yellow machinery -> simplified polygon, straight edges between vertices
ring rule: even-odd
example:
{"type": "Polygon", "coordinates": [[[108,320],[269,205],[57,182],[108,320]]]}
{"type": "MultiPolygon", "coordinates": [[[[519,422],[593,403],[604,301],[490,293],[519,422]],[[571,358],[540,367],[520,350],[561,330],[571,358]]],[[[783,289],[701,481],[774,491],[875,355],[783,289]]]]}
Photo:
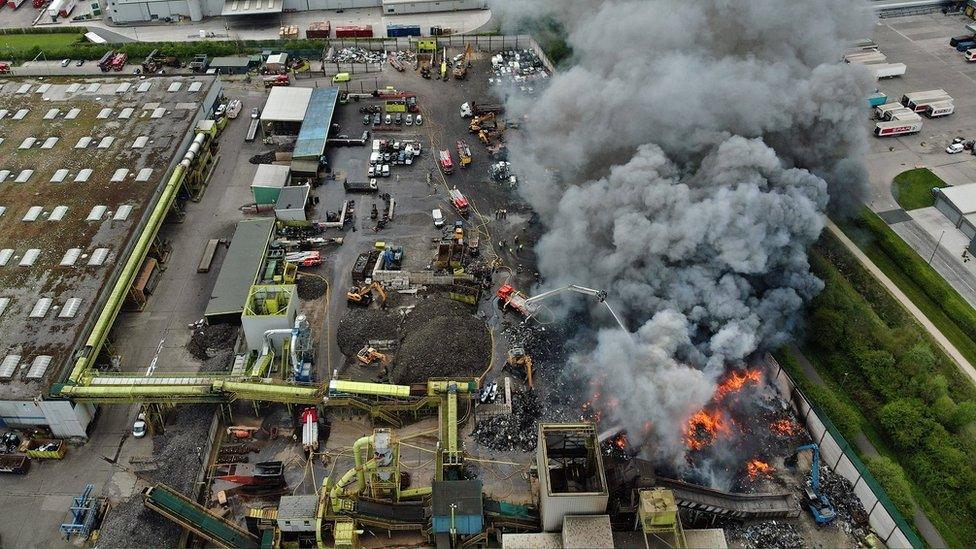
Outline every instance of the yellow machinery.
{"type": "Polygon", "coordinates": [[[350,289],[347,293],[347,302],[351,305],[367,306],[371,304],[373,300],[373,290],[380,296],[380,303],[381,307],[385,305],[387,295],[382,285],[377,282],[373,282],[372,284],[350,289]]]}
{"type": "Polygon", "coordinates": [[[441,64],[440,65],[440,77],[445,80],[447,80],[447,63],[446,52],[446,48],[447,47],[443,48],[441,64]]]}
{"type": "Polygon", "coordinates": [[[351,519],[343,519],[341,518],[336,520],[333,530],[334,544],[335,549],[359,549],[361,545],[359,541],[359,536],[364,531],[356,529],[355,521],[351,519]]]}
{"type": "Polygon", "coordinates": [[[509,351],[506,367],[517,371],[521,370],[524,374],[525,379],[527,384],[530,389],[534,389],[533,378],[533,359],[527,354],[523,348],[519,347],[512,347],[509,351]]]}
{"type": "Polygon", "coordinates": [[[461,59],[454,69],[453,73],[454,79],[466,79],[467,71],[470,65],[470,58],[472,51],[472,47],[470,43],[467,46],[461,59]]]}
{"type": "Polygon", "coordinates": [[[645,546],[650,547],[651,543],[646,539],[651,535],[669,547],[677,549],[687,547],[675,497],[671,490],[660,488],[639,491],[639,507],[638,512],[639,520],[645,535],[645,546]]]}
{"type": "Polygon", "coordinates": [[[496,116],[494,112],[490,112],[483,115],[473,117],[469,125],[469,133],[477,133],[481,132],[483,128],[483,124],[494,121],[496,116]]]}
{"type": "Polygon", "coordinates": [[[366,345],[356,355],[358,361],[363,364],[367,365],[378,362],[384,365],[388,364],[390,360],[388,356],[378,351],[373,347],[366,345]]]}
{"type": "MultiPolygon", "coordinates": [[[[216,138],[221,128],[214,120],[200,120],[197,125],[195,138],[189,148],[187,156],[193,153],[193,159],[185,174],[183,183],[191,200],[197,201],[201,198],[210,174],[217,163],[217,147],[216,138]]],[[[222,117],[225,122],[226,117],[222,117]]]]}

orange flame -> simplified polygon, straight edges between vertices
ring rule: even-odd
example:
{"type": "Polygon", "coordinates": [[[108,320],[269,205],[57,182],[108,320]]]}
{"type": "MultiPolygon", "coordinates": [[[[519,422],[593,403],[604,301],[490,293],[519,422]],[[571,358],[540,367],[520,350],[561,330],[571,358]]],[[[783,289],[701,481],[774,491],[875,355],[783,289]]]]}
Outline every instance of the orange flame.
{"type": "Polygon", "coordinates": [[[789,419],[782,419],[774,421],[770,425],[770,431],[774,434],[785,437],[794,435],[799,431],[799,427],[796,423],[789,419]]]}
{"type": "Polygon", "coordinates": [[[688,447],[693,450],[699,450],[711,444],[719,434],[728,431],[728,427],[718,411],[707,411],[703,409],[694,414],[687,422],[684,429],[685,438],[685,442],[688,447]]]}
{"type": "Polygon", "coordinates": [[[746,465],[748,476],[753,480],[761,476],[770,476],[774,470],[772,466],[767,463],[757,458],[753,458],[748,461],[746,465]]]}
{"type": "Polygon", "coordinates": [[[754,383],[758,384],[762,378],[762,372],[758,369],[748,369],[741,373],[737,372],[732,372],[728,378],[718,386],[713,397],[714,402],[720,401],[730,394],[740,391],[747,383],[754,383]]]}
{"type": "Polygon", "coordinates": [[[626,449],[628,442],[627,438],[625,434],[621,433],[613,440],[613,445],[617,447],[620,451],[626,449]]]}

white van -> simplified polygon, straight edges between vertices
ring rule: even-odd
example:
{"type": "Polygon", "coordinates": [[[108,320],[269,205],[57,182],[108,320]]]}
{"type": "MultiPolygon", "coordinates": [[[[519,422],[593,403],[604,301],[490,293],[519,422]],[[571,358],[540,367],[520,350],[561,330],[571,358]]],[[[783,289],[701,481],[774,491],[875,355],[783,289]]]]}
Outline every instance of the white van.
{"type": "Polygon", "coordinates": [[[440,209],[432,209],[432,215],[434,226],[438,228],[443,227],[444,221],[443,215],[440,209]]]}
{"type": "Polygon", "coordinates": [[[371,153],[369,163],[371,164],[375,164],[379,163],[382,159],[382,155],[379,151],[375,151],[371,153]]]}

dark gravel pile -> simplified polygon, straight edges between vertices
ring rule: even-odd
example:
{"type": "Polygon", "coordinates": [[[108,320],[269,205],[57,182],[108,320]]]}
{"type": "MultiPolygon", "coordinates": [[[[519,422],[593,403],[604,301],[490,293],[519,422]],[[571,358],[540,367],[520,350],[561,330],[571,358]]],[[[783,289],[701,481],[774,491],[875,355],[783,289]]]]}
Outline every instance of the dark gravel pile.
{"type": "MultiPolygon", "coordinates": [[[[202,405],[183,405],[178,408],[171,420],[167,422],[165,433],[153,438],[154,460],[143,469],[135,471],[139,477],[153,483],[162,483],[176,489],[185,495],[193,497],[191,491],[205,458],[202,454],[215,411],[214,406],[202,405]]],[[[101,529],[99,547],[122,548],[144,548],[176,547],[182,532],[181,528],[144,507],[141,494],[137,493],[109,511],[101,529]]]]}
{"type": "Polygon", "coordinates": [[[340,351],[347,356],[354,356],[368,340],[377,339],[397,339],[397,319],[393,314],[379,309],[363,309],[349,309],[342,317],[337,328],[337,340],[340,351]]]}
{"type": "Polygon", "coordinates": [[[316,276],[302,276],[297,281],[297,291],[300,298],[304,300],[311,300],[319,298],[326,292],[327,286],[325,280],[316,276]]]}
{"type": "Polygon", "coordinates": [[[512,415],[494,416],[484,419],[479,419],[473,431],[473,435],[479,443],[488,448],[500,451],[517,451],[528,452],[536,449],[538,436],[537,421],[541,412],[541,406],[534,393],[526,390],[513,390],[512,399],[512,415]]]}
{"type": "Polygon", "coordinates": [[[227,324],[205,325],[195,328],[187,347],[191,355],[200,360],[206,360],[222,350],[232,349],[238,336],[239,327],[227,324]]]}
{"type": "Polygon", "coordinates": [[[254,164],[269,164],[275,161],[275,151],[269,151],[254,155],[249,159],[249,163],[254,164]]]}
{"type": "Polygon", "coordinates": [[[410,383],[424,381],[432,377],[461,376],[477,376],[484,372],[490,360],[492,351],[490,334],[485,323],[462,307],[459,314],[449,306],[441,307],[446,314],[418,316],[417,308],[407,316],[404,325],[405,335],[403,339],[390,378],[395,383],[410,383]]]}
{"type": "Polygon", "coordinates": [[[743,547],[761,549],[788,549],[801,548],[807,546],[795,525],[786,522],[772,521],[767,521],[748,525],[743,528],[733,528],[728,530],[731,540],[740,541],[743,547]]]}

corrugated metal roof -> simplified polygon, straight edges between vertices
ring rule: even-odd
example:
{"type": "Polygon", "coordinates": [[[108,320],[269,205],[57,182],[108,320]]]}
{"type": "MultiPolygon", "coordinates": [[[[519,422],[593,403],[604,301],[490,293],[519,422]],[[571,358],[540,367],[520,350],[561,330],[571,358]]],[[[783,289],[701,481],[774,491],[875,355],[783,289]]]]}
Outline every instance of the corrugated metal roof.
{"type": "Polygon", "coordinates": [[[77,108],[71,108],[65,116],[65,119],[71,120],[77,118],[81,111],[81,109],[77,108]]]}
{"type": "Polygon", "coordinates": [[[60,139],[57,137],[48,137],[42,145],[41,148],[44,149],[50,149],[54,147],[60,139]]]}
{"type": "Polygon", "coordinates": [[[238,223],[230,245],[227,251],[207,306],[205,315],[209,317],[230,314],[240,314],[243,310],[245,301],[251,286],[256,278],[264,257],[265,250],[275,224],[275,218],[246,219],[238,223]]]}
{"type": "Polygon", "coordinates": [[[103,265],[109,253],[109,248],[96,248],[93,252],[88,261],[88,266],[98,266],[103,265]]]}
{"type": "Polygon", "coordinates": [[[62,169],[64,168],[56,170],[52,177],[50,181],[53,183],[62,183],[69,173],[69,169],[62,169]]]}
{"type": "Polygon", "coordinates": [[[126,204],[120,206],[114,215],[112,220],[118,221],[122,221],[126,220],[133,209],[131,205],[126,204]]]}
{"type": "Polygon", "coordinates": [[[9,297],[0,297],[0,316],[2,316],[8,307],[11,300],[9,297]]]}
{"type": "Polygon", "coordinates": [[[0,364],[0,379],[11,380],[19,365],[22,356],[18,354],[7,354],[0,364]]]}
{"type": "Polygon", "coordinates": [[[25,169],[20,172],[15,180],[16,183],[23,183],[27,182],[34,173],[34,169],[25,169]]]}
{"type": "Polygon", "coordinates": [[[60,262],[60,266],[73,266],[81,254],[82,250],[79,248],[69,248],[65,253],[61,261],[60,262]]]}
{"type": "Polygon", "coordinates": [[[19,266],[31,266],[35,263],[41,252],[40,249],[33,248],[27,250],[24,255],[19,262],[19,266]]]}
{"type": "Polygon", "coordinates": [[[71,318],[75,317],[82,302],[81,298],[73,297],[67,300],[58,315],[59,318],[71,318]]]}
{"type": "Polygon", "coordinates": [[[44,297],[38,299],[31,311],[28,318],[43,318],[47,313],[52,303],[52,299],[44,297]]]}
{"type": "Polygon", "coordinates": [[[22,221],[28,222],[32,222],[37,220],[37,219],[43,211],[43,206],[31,206],[28,210],[22,219],[22,221]]]}
{"type": "Polygon", "coordinates": [[[152,174],[153,170],[152,168],[142,168],[138,173],[134,181],[141,182],[145,182],[149,180],[152,174]]]}
{"type": "Polygon", "coordinates": [[[56,206],[48,218],[48,221],[61,221],[68,210],[68,206],[60,205],[56,206]]]}
{"type": "Polygon", "coordinates": [[[313,89],[293,153],[293,158],[300,159],[306,159],[313,158],[317,160],[324,152],[339,92],[338,87],[330,87],[313,89]]]}
{"type": "Polygon", "coordinates": [[[140,149],[145,147],[149,140],[149,136],[138,136],[135,140],[130,148],[136,149],[140,149]]]}
{"type": "Polygon", "coordinates": [[[261,116],[261,121],[282,121],[299,122],[303,120],[311,98],[313,89],[309,88],[289,87],[280,86],[272,88],[261,116]]]}
{"type": "Polygon", "coordinates": [[[52,360],[52,356],[48,355],[38,355],[33,361],[25,377],[29,380],[38,380],[43,378],[52,360]]]}
{"type": "Polygon", "coordinates": [[[99,119],[107,119],[110,115],[111,117],[112,110],[111,108],[102,108],[96,118],[99,119]]]}
{"type": "Polygon", "coordinates": [[[107,136],[102,138],[96,147],[100,149],[105,149],[111,146],[114,142],[115,138],[111,136],[107,136]]]}
{"type": "Polygon", "coordinates": [[[79,173],[75,176],[74,181],[79,183],[88,181],[92,173],[92,169],[85,168],[79,171],[79,173]]]}
{"type": "Polygon", "coordinates": [[[45,120],[52,120],[57,117],[60,113],[60,109],[58,108],[50,108],[46,113],[43,118],[45,120]]]}
{"type": "Polygon", "coordinates": [[[14,255],[14,250],[9,248],[0,249],[0,266],[6,266],[10,259],[14,255]]]}
{"type": "Polygon", "coordinates": [[[122,182],[130,171],[126,168],[120,168],[116,169],[111,179],[111,182],[122,182]]]}
{"type": "Polygon", "coordinates": [[[95,205],[91,210],[89,214],[86,219],[88,221],[96,221],[101,219],[104,215],[107,209],[106,205],[95,205]]]}

